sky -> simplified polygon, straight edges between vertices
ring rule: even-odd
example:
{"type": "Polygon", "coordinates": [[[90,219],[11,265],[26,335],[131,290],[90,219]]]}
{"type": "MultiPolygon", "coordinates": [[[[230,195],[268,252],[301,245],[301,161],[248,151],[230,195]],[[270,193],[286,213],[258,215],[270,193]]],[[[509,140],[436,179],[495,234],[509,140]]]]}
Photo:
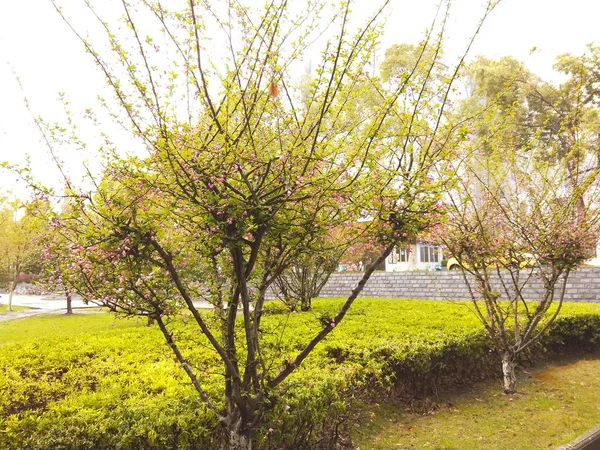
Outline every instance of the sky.
{"type": "MultiPolygon", "coordinates": [[[[40,115],[48,121],[58,120],[62,106],[58,100],[59,92],[66,92],[77,111],[95,102],[95,96],[103,90],[103,79],[80,43],[55,11],[49,0],[6,1],[0,19],[0,160],[22,165],[27,155],[31,158],[34,175],[46,183],[52,183],[57,174],[31,117],[40,115]],[[31,112],[25,107],[24,96],[28,99],[31,112]],[[15,77],[20,79],[21,87],[15,77]]],[[[597,19],[600,15],[600,0],[502,0],[486,21],[470,55],[482,54],[492,58],[509,55],[524,61],[528,68],[549,81],[560,81],[559,77],[552,69],[554,58],[559,54],[567,52],[581,54],[588,42],[600,43],[600,30],[597,25],[597,19]]],[[[377,56],[382,59],[386,47],[395,42],[417,43],[422,39],[436,9],[437,0],[391,0],[386,28],[377,56]]],[[[454,0],[447,37],[446,51],[448,55],[457,55],[462,52],[483,11],[483,0],[454,0]]],[[[90,25],[80,18],[78,8],[84,0],[63,0],[61,4],[73,20],[85,31],[90,25]]],[[[10,189],[18,195],[23,195],[25,185],[17,182],[13,174],[0,171],[0,189],[10,189]]],[[[366,16],[378,2],[374,0],[355,0],[353,9],[356,17],[366,16]]],[[[70,149],[61,149],[63,159],[73,166],[92,155],[70,149]]],[[[120,0],[103,0],[102,5],[109,11],[119,11],[120,0]]]]}

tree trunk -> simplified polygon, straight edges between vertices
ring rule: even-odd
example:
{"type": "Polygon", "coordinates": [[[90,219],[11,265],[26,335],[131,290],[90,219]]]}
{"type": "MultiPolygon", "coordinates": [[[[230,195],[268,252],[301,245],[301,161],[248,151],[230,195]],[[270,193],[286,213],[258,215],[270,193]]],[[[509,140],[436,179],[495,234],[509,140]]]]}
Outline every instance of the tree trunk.
{"type": "Polygon", "coordinates": [[[243,427],[241,425],[241,418],[229,431],[229,445],[228,450],[252,450],[252,441],[250,437],[242,431],[243,427]]]}
{"type": "Polygon", "coordinates": [[[7,307],[7,311],[12,311],[12,302],[13,296],[17,286],[19,280],[20,268],[20,264],[16,264],[15,271],[13,275],[13,279],[10,284],[10,287],[7,307]]]}
{"type": "Polygon", "coordinates": [[[9,293],[7,305],[7,311],[13,311],[12,308],[12,300],[15,288],[16,287],[14,283],[11,283],[9,293]]]}
{"type": "Polygon", "coordinates": [[[410,245],[411,247],[410,251],[408,255],[408,270],[412,270],[416,269],[417,265],[416,260],[417,256],[417,252],[419,249],[416,240],[413,240],[410,245]]]}
{"type": "Polygon", "coordinates": [[[516,379],[515,370],[516,364],[512,355],[505,353],[502,358],[503,380],[503,385],[504,393],[508,395],[516,393],[516,379]]]}
{"type": "Polygon", "coordinates": [[[67,310],[66,314],[73,314],[72,305],[72,295],[70,291],[68,289],[66,292],[67,310]]]}
{"type": "Polygon", "coordinates": [[[228,450],[252,450],[252,443],[251,439],[247,436],[243,434],[239,433],[235,431],[231,431],[230,433],[229,446],[228,450]]]}
{"type": "Polygon", "coordinates": [[[310,296],[306,296],[308,297],[302,299],[301,304],[301,311],[306,312],[310,310],[311,308],[311,302],[312,298],[310,296]]]}

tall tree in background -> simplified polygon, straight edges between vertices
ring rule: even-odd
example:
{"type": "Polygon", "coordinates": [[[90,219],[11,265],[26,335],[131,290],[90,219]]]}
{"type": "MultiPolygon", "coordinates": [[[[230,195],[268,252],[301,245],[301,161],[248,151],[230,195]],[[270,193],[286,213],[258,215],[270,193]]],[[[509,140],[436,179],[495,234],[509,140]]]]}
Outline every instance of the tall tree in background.
{"type": "MultiPolygon", "coordinates": [[[[508,56],[495,60],[480,57],[470,64],[466,78],[470,87],[470,99],[462,105],[471,116],[479,109],[486,119],[479,121],[476,132],[482,152],[486,150],[486,137],[501,134],[505,150],[509,152],[535,150],[535,157],[564,167],[567,171],[567,179],[575,190],[589,172],[599,166],[600,130],[599,110],[600,92],[600,48],[590,45],[585,53],[580,56],[565,54],[558,56],[555,68],[567,77],[565,81],[557,85],[543,81],[525,69],[522,63],[508,56]]],[[[579,197],[580,207],[585,208],[583,195],[579,197]]],[[[495,139],[496,146],[500,139],[495,139]]]]}
{"type": "MultiPolygon", "coordinates": [[[[8,228],[13,219],[10,209],[7,206],[5,197],[0,197],[0,201],[2,205],[2,208],[0,208],[0,230],[1,235],[7,234],[8,228]]],[[[7,265],[2,263],[0,266],[0,282],[3,287],[8,287],[10,277],[7,265]]]]}
{"type": "MultiPolygon", "coordinates": [[[[568,77],[558,86],[547,83],[540,83],[533,91],[529,101],[532,112],[532,126],[537,128],[545,149],[545,158],[563,166],[568,170],[567,179],[575,190],[586,179],[591,170],[600,168],[600,47],[589,45],[586,52],[580,56],[569,54],[559,55],[554,68],[568,77]]],[[[583,192],[578,201],[582,214],[586,207],[583,192]]]]}

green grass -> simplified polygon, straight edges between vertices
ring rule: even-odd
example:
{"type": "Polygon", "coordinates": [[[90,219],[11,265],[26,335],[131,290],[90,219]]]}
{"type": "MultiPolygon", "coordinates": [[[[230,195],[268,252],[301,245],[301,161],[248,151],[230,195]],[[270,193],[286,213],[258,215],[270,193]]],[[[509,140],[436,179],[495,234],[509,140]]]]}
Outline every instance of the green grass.
{"type": "MultiPolygon", "coordinates": [[[[470,301],[436,301],[401,299],[383,299],[361,298],[356,301],[343,321],[332,333],[323,347],[329,345],[342,344],[355,353],[366,347],[388,346],[393,343],[397,347],[404,347],[413,352],[418,347],[441,343],[473,333],[480,332],[482,327],[472,310],[470,301]]],[[[314,302],[314,311],[308,313],[289,315],[286,340],[305,342],[322,326],[317,318],[333,316],[343,301],[342,299],[319,299],[314,302]]],[[[600,303],[564,303],[561,315],[600,314],[600,303]]],[[[275,321],[270,323],[275,328],[279,327],[279,321],[275,321]]],[[[275,307],[278,303],[272,303],[271,308],[275,307]]]]}
{"type": "MultiPolygon", "coordinates": [[[[339,338],[354,345],[365,344],[365,336],[368,336],[368,344],[389,342],[390,338],[408,343],[416,343],[421,339],[434,340],[438,337],[445,337],[451,334],[463,334],[481,329],[481,325],[470,309],[470,302],[462,301],[436,301],[401,299],[369,299],[363,298],[357,300],[341,324],[335,329],[326,342],[331,342],[339,338]]],[[[0,326],[0,345],[40,339],[55,339],[59,341],[66,337],[107,332],[110,337],[114,330],[129,329],[139,329],[142,334],[151,330],[151,335],[156,335],[155,330],[145,326],[146,322],[144,318],[119,318],[112,314],[79,314],[70,315],[43,314],[23,320],[3,322],[0,326]]],[[[286,342],[295,341],[304,342],[322,327],[318,318],[334,315],[344,299],[315,299],[313,311],[307,313],[285,314],[277,301],[267,305],[268,327],[271,332],[276,329],[281,331],[282,323],[287,321],[287,327],[282,331],[286,342]]],[[[600,314],[600,303],[566,303],[563,307],[561,315],[600,314]]],[[[99,308],[94,308],[94,312],[100,312],[99,308]]]]}
{"type": "MultiPolygon", "coordinates": [[[[12,308],[12,312],[16,312],[29,310],[33,308],[31,308],[22,306],[17,306],[13,305],[12,308]]],[[[0,314],[10,314],[10,313],[7,309],[7,305],[5,304],[0,304],[0,314]]]]}
{"type": "Polygon", "coordinates": [[[142,448],[149,442],[153,442],[156,448],[172,448],[174,444],[160,440],[160,435],[171,437],[173,432],[183,429],[189,434],[178,436],[182,449],[189,440],[201,441],[208,418],[200,411],[197,398],[183,374],[169,353],[157,328],[148,328],[142,319],[116,319],[111,314],[77,314],[72,316],[50,314],[0,323],[0,408],[0,449],[53,449],[142,448]]]}
{"type": "Polygon", "coordinates": [[[600,355],[589,359],[562,361],[520,374],[519,393],[514,396],[506,396],[500,393],[499,381],[491,381],[478,384],[471,389],[459,391],[436,399],[440,406],[425,415],[408,411],[403,406],[384,404],[369,407],[365,414],[366,419],[354,432],[354,442],[361,450],[390,449],[452,449],[471,450],[488,449],[493,450],[554,448],[567,443],[600,423],[600,355]]]}
{"type": "MultiPolygon", "coordinates": [[[[8,321],[0,323],[0,345],[13,344],[25,342],[31,343],[49,339],[59,346],[61,341],[80,336],[108,333],[105,337],[110,337],[114,330],[119,330],[140,327],[146,322],[140,318],[118,319],[112,314],[91,314],[85,313],[80,315],[77,311],[74,315],[59,314],[42,314],[22,319],[8,321]]],[[[94,308],[98,313],[99,309],[94,308]]],[[[68,345],[68,341],[64,343],[68,345]]]]}

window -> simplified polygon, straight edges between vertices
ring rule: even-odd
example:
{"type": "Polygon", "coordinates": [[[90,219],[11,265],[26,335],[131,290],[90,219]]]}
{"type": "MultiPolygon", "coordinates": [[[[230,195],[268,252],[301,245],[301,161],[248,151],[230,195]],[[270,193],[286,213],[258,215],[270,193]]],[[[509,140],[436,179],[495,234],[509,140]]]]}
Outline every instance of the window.
{"type": "Polygon", "coordinates": [[[410,251],[409,249],[402,247],[398,247],[394,249],[394,250],[388,257],[388,263],[393,264],[400,262],[407,262],[409,261],[410,251]]]}
{"type": "Polygon", "coordinates": [[[398,248],[399,258],[400,262],[407,262],[409,261],[410,251],[406,248],[400,248],[399,250],[398,248]]]}
{"type": "Polygon", "coordinates": [[[420,263],[436,263],[440,262],[440,246],[424,243],[419,244],[420,252],[420,263]]]}

